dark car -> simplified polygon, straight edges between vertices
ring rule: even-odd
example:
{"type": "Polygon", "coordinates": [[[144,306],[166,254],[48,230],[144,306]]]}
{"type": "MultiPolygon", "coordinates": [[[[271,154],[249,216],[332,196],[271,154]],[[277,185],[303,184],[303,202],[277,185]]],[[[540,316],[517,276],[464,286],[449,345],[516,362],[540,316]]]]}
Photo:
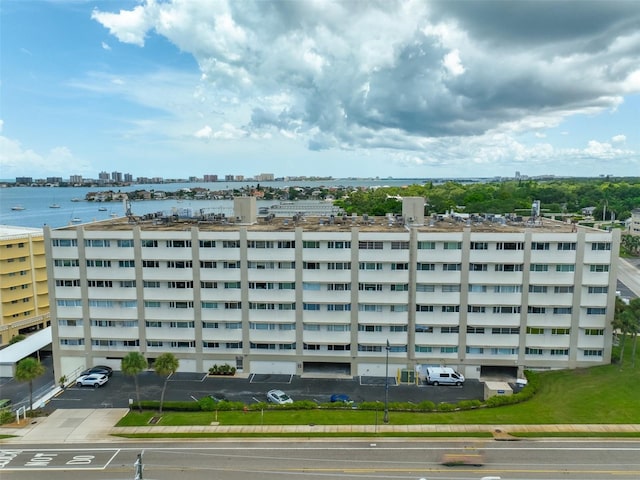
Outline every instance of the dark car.
{"type": "Polygon", "coordinates": [[[348,395],[344,394],[332,394],[330,398],[330,402],[335,403],[339,403],[352,404],[353,402],[348,395]]]}
{"type": "Polygon", "coordinates": [[[100,366],[95,366],[82,372],[81,376],[94,374],[98,374],[105,375],[109,377],[113,376],[113,371],[112,367],[99,365],[100,366]]]}

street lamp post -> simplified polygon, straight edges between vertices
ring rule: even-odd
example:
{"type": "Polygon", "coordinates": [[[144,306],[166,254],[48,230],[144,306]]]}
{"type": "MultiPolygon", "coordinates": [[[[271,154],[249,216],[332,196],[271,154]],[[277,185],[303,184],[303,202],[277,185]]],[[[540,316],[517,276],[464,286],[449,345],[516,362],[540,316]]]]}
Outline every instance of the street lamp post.
{"type": "Polygon", "coordinates": [[[389,380],[388,382],[389,374],[389,354],[390,346],[389,341],[387,338],[386,347],[386,359],[385,382],[385,399],[384,410],[383,423],[388,425],[389,421],[388,398],[389,380]]]}

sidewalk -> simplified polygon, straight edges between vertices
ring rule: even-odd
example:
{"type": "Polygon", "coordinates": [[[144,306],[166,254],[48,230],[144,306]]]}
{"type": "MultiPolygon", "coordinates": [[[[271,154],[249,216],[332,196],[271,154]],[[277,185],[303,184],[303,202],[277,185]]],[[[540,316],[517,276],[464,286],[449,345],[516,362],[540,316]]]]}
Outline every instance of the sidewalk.
{"type": "Polygon", "coordinates": [[[214,425],[173,427],[157,426],[131,427],[113,427],[127,413],[129,409],[58,409],[48,417],[28,419],[24,425],[0,427],[0,435],[15,435],[14,437],[0,440],[0,444],[85,443],[98,443],[123,442],[128,440],[114,435],[120,434],[163,433],[218,433],[228,435],[254,433],[266,435],[272,434],[293,433],[302,436],[312,433],[367,433],[371,434],[400,433],[466,433],[487,432],[492,433],[497,440],[509,440],[509,433],[527,432],[572,433],[578,432],[599,433],[621,433],[634,432],[640,434],[640,424],[627,425],[623,424],[600,424],[581,425],[572,424],[550,425],[392,425],[299,425],[231,426],[214,425]]]}

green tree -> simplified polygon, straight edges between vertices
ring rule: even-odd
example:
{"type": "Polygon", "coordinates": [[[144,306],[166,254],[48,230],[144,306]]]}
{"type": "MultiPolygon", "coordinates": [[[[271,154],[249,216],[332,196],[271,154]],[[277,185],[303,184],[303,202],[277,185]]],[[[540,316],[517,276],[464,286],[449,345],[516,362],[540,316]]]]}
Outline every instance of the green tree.
{"type": "Polygon", "coordinates": [[[162,413],[162,411],[165,393],[169,377],[179,369],[179,360],[171,353],[164,353],[157,358],[154,363],[154,370],[159,375],[165,377],[160,402],[159,413],[162,413]]]}
{"type": "Polygon", "coordinates": [[[638,335],[640,332],[640,298],[632,299],[622,315],[626,318],[625,323],[627,324],[629,332],[633,336],[632,349],[632,367],[635,367],[635,360],[638,335]]]}
{"type": "Polygon", "coordinates": [[[137,403],[139,411],[142,412],[140,401],[138,374],[148,368],[148,362],[140,352],[130,352],[121,360],[121,370],[125,375],[133,377],[134,381],[137,403]]]}
{"type": "Polygon", "coordinates": [[[39,360],[32,357],[27,357],[18,362],[14,376],[17,381],[24,382],[29,382],[29,396],[30,404],[29,408],[33,410],[33,380],[41,376],[45,373],[45,369],[39,360]]]}
{"type": "Polygon", "coordinates": [[[12,345],[25,339],[26,337],[27,336],[23,334],[19,334],[12,337],[11,338],[8,343],[10,344],[8,345],[12,345]]]}

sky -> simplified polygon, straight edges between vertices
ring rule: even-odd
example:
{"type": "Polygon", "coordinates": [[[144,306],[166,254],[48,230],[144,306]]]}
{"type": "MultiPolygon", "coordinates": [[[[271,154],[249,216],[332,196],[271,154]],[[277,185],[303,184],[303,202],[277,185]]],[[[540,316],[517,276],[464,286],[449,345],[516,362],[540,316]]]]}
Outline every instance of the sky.
{"type": "Polygon", "coordinates": [[[299,176],[427,178],[512,177],[517,171],[527,176],[640,176],[640,0],[498,0],[241,1],[205,0],[1,0],[0,15],[0,178],[84,175],[95,179],[100,171],[118,171],[142,177],[186,178],[205,174],[299,176]]]}

